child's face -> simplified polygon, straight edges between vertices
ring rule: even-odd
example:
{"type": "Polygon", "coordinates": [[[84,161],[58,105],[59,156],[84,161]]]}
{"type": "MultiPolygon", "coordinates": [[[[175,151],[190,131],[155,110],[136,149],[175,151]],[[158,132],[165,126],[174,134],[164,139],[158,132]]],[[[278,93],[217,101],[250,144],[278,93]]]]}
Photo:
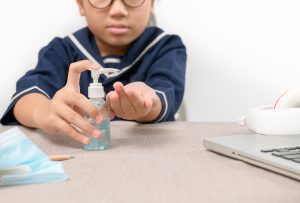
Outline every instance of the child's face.
{"type": "Polygon", "coordinates": [[[121,47],[128,47],[145,29],[148,24],[151,13],[152,14],[154,7],[154,0],[145,0],[143,4],[138,7],[134,8],[127,7],[122,0],[114,0],[109,7],[102,9],[98,9],[92,6],[89,2],[89,0],[77,0],[79,7],[81,15],[86,17],[89,28],[96,37],[97,43],[101,47],[110,47],[110,49],[121,47]]]}

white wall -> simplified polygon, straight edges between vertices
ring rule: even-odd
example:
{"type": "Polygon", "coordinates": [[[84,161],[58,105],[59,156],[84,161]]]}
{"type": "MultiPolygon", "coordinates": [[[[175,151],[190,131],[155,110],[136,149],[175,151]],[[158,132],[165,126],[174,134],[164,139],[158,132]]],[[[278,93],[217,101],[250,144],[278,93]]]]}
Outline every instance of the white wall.
{"type": "Polygon", "coordinates": [[[1,69],[0,79],[1,83],[0,88],[0,116],[4,113],[12,95],[15,91],[15,85],[18,78],[25,74],[26,71],[34,67],[37,62],[37,55],[40,48],[46,45],[56,36],[60,36],[62,37],[71,32],[75,31],[79,28],[85,25],[84,18],[80,17],[77,10],[76,0],[56,0],[46,1],[28,0],[26,1],[4,1],[1,3],[0,22],[1,27],[0,36],[0,71],[1,69]]]}
{"type": "MultiPolygon", "coordinates": [[[[299,24],[300,16],[300,2],[296,0],[203,0],[196,1],[188,0],[158,0],[156,9],[158,17],[159,25],[171,33],[178,33],[183,39],[188,49],[188,59],[187,82],[185,99],[189,120],[198,121],[235,121],[240,116],[244,114],[248,108],[264,105],[273,104],[278,96],[286,90],[295,87],[299,87],[300,68],[300,28],[299,24]]],[[[59,0],[45,1],[27,0],[26,2],[4,1],[1,6],[0,21],[2,27],[0,33],[0,64],[1,70],[0,79],[1,83],[0,90],[0,113],[3,113],[15,88],[15,82],[27,70],[35,65],[38,50],[47,43],[55,36],[62,36],[81,27],[85,24],[84,19],[78,16],[75,0],[59,0]]]]}

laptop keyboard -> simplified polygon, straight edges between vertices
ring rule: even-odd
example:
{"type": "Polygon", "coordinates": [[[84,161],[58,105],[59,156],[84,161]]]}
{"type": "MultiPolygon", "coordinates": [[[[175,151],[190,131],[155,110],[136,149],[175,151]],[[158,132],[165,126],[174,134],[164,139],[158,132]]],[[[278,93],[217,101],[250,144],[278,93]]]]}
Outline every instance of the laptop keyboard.
{"type": "Polygon", "coordinates": [[[280,157],[284,159],[294,161],[292,162],[300,163],[300,146],[296,146],[294,147],[277,148],[271,149],[265,149],[261,150],[261,152],[266,153],[270,153],[274,156],[280,157]]]}

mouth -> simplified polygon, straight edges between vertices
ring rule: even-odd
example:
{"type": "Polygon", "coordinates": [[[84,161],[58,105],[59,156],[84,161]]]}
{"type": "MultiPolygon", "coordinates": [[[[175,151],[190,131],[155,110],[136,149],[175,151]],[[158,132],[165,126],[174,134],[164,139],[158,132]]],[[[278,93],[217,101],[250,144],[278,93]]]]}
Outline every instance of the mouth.
{"type": "Polygon", "coordinates": [[[129,27],[125,25],[121,24],[115,24],[107,26],[107,29],[110,34],[117,35],[121,35],[125,34],[129,31],[129,27]]]}

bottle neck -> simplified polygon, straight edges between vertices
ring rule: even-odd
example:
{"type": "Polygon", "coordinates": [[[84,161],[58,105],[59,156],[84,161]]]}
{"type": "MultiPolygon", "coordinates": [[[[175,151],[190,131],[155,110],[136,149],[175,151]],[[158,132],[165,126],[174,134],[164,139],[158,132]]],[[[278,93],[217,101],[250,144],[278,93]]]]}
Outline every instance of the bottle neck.
{"type": "Polygon", "coordinates": [[[90,97],[92,98],[88,98],[93,101],[96,100],[94,101],[98,100],[96,101],[101,100],[105,100],[105,98],[103,97],[90,97]]]}

